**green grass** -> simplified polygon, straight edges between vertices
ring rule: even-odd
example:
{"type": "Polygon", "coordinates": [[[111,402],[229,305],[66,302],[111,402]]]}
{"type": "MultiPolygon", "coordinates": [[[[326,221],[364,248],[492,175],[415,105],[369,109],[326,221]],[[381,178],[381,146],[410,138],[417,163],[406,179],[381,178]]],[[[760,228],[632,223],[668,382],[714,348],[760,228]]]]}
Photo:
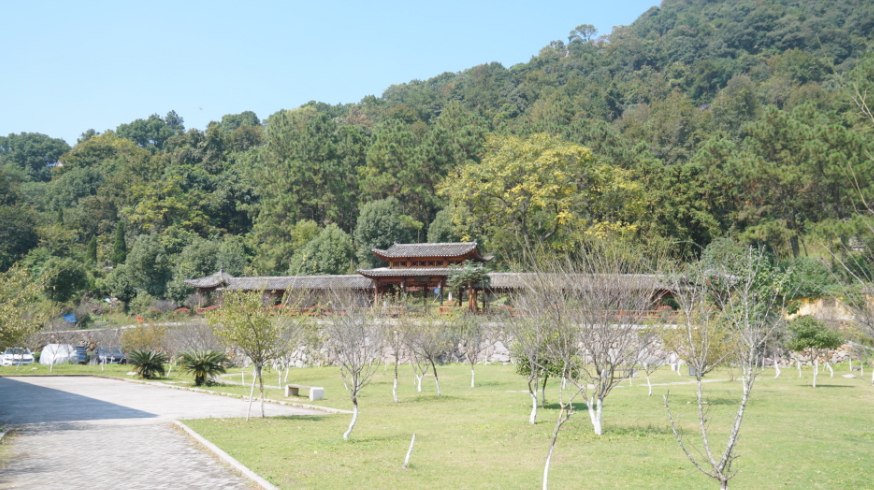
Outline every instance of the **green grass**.
{"type": "MultiPolygon", "coordinates": [[[[477,367],[478,388],[470,389],[468,367],[454,365],[438,367],[444,396],[437,399],[432,377],[426,378],[422,395],[416,392],[410,367],[402,366],[399,405],[391,402],[391,368],[379,371],[360,399],[361,415],[349,442],[343,442],[341,436],[349,421],[349,415],[255,419],[206,419],[186,421],[191,427],[280,488],[442,488],[476,489],[535,488],[540,485],[543,463],[557,413],[555,407],[540,411],[536,426],[527,425],[530,404],[524,378],[513,373],[512,366],[489,365],[477,367]],[[400,470],[412,433],[418,434],[409,470],[400,470]]],[[[799,379],[795,370],[785,370],[777,381],[770,370],[759,379],[747,412],[737,453],[741,456],[736,465],[740,472],[731,486],[738,489],[833,488],[874,488],[874,389],[867,380],[841,378],[847,369],[841,366],[833,379],[820,374],[819,388],[812,390],[810,369],[799,379]]],[[[653,397],[647,397],[645,381],[635,378],[633,387],[618,387],[607,400],[604,410],[605,435],[593,436],[587,414],[581,409],[561,431],[550,477],[553,488],[697,489],[717,487],[687,462],[669,430],[661,396],[670,388],[672,405],[690,439],[694,439],[694,384],[655,386],[653,397]]],[[[343,409],[352,408],[336,368],[292,369],[289,382],[326,387],[327,399],[312,403],[343,409]]],[[[739,382],[724,381],[705,384],[711,402],[714,437],[721,446],[739,393],[739,382]]],[[[57,366],[54,374],[100,374],[97,366],[57,366]]],[[[687,382],[691,379],[663,369],[653,376],[653,383],[687,382]]],[[[207,389],[248,395],[248,387],[218,386],[207,389]]],[[[111,365],[104,374],[122,377],[130,368],[111,365]]],[[[190,376],[178,376],[176,370],[164,381],[193,382],[190,376]]],[[[547,402],[556,402],[556,383],[550,382],[547,402]]],[[[710,374],[709,379],[730,379],[728,370],[710,374]]],[[[266,372],[265,383],[276,385],[276,373],[266,372]]],[[[18,373],[49,374],[46,366],[34,372],[20,368],[18,373]]],[[[268,398],[285,399],[278,390],[267,390],[268,398]]],[[[0,368],[0,375],[12,375],[15,368],[0,368]]]]}
{"type": "MultiPolygon", "coordinates": [[[[432,379],[426,379],[424,394],[416,394],[411,371],[404,365],[399,405],[391,402],[391,370],[379,372],[360,400],[362,412],[350,442],[344,443],[341,438],[350,416],[274,418],[263,420],[193,420],[186,423],[280,488],[458,488],[462,489],[535,488],[541,483],[542,467],[557,411],[554,407],[540,412],[537,426],[527,424],[530,403],[523,378],[514,374],[511,365],[478,367],[479,387],[469,389],[469,369],[456,365],[439,368],[444,396],[437,399],[432,379]],[[418,435],[410,469],[400,470],[412,433],[418,435]]],[[[775,381],[771,372],[759,379],[744,422],[733,488],[874,488],[874,470],[869,463],[874,457],[874,389],[865,380],[826,376],[820,378],[821,388],[810,389],[810,371],[800,380],[794,371],[786,371],[775,381]]],[[[670,388],[673,406],[690,438],[694,436],[694,385],[656,386],[653,397],[647,397],[643,380],[634,380],[634,386],[617,388],[605,403],[605,435],[593,436],[587,414],[581,410],[562,429],[550,477],[554,488],[582,487],[650,489],[681,488],[714,488],[714,484],[691,467],[670,433],[661,396],[670,388]]],[[[351,409],[336,368],[293,369],[289,382],[325,386],[328,399],[314,403],[345,409],[351,409]]],[[[739,392],[739,382],[708,382],[716,441],[723,441],[739,392]]],[[[664,369],[655,375],[653,383],[691,380],[664,369]]],[[[730,379],[729,372],[716,372],[709,379],[730,379]]],[[[557,394],[554,383],[546,398],[554,403],[557,394]]],[[[242,393],[244,388],[217,387],[221,390],[242,393]]],[[[269,396],[283,398],[271,389],[269,396]]]]}

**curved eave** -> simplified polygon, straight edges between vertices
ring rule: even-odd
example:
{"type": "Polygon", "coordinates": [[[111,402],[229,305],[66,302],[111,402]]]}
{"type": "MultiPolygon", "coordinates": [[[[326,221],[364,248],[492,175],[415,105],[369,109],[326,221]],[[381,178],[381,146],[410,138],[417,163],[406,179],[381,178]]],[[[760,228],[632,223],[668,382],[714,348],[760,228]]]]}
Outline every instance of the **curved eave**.
{"type": "Polygon", "coordinates": [[[447,277],[452,271],[452,269],[444,268],[428,268],[424,269],[410,268],[399,269],[381,268],[376,269],[358,269],[357,272],[363,276],[372,279],[414,277],[447,277]]]}

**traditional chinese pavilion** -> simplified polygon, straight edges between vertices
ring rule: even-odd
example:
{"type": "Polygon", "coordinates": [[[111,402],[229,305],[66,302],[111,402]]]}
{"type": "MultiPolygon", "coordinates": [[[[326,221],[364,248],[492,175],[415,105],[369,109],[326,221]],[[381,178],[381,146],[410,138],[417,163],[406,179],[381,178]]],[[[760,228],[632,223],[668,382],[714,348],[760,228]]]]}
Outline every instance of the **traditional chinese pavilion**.
{"type": "Polygon", "coordinates": [[[475,241],[452,243],[394,244],[386,250],[373,249],[373,254],[389,266],[372,269],[358,269],[358,273],[372,280],[374,291],[374,300],[378,303],[380,296],[397,292],[403,293],[419,291],[434,291],[442,304],[447,278],[452,271],[449,266],[461,266],[467,261],[486,263],[494,258],[490,255],[482,255],[475,241]]]}
{"type": "MultiPolygon", "coordinates": [[[[453,272],[452,266],[462,266],[465,262],[484,263],[491,261],[494,256],[482,254],[476,242],[458,242],[454,243],[395,244],[387,249],[372,249],[374,255],[387,264],[383,267],[357,270],[358,274],[346,275],[246,277],[234,277],[222,271],[202,278],[185,280],[186,284],[197,289],[198,295],[202,298],[206,294],[228,290],[261,291],[277,300],[288,292],[310,293],[316,302],[319,295],[327,291],[345,290],[373,299],[373,305],[381,305],[381,298],[388,295],[421,296],[424,300],[429,296],[443,303],[448,278],[453,272]]],[[[488,294],[512,294],[526,288],[537,275],[530,273],[507,273],[491,272],[487,284],[477,284],[467,292],[471,295],[470,307],[475,311],[478,292],[483,291],[488,294]]],[[[653,306],[657,307],[662,298],[673,296],[670,288],[659,275],[642,275],[629,282],[653,291],[653,306]]],[[[567,282],[566,288],[573,289],[575,281],[572,275],[562,278],[567,282]]]]}

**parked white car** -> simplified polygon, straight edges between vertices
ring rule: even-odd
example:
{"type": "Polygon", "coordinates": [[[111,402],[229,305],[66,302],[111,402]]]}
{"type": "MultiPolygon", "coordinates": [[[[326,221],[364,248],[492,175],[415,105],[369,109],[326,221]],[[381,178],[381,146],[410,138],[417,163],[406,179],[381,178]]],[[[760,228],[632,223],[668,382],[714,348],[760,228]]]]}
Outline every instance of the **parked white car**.
{"type": "Polygon", "coordinates": [[[34,363],[34,357],[29,349],[17,347],[18,348],[7,348],[5,352],[0,355],[0,363],[2,366],[23,365],[34,363]]]}

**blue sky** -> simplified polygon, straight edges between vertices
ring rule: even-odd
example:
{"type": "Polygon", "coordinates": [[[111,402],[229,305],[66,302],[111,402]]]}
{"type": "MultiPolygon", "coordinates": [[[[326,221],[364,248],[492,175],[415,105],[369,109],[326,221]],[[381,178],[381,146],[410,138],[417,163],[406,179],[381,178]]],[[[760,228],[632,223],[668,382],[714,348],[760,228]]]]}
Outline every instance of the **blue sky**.
{"type": "Polygon", "coordinates": [[[13,1],[3,2],[4,21],[0,36],[3,52],[0,76],[0,134],[38,132],[62,138],[72,145],[80,134],[90,128],[102,131],[133,120],[174,110],[185,118],[186,128],[201,128],[225,114],[253,110],[263,119],[280,109],[294,108],[312,99],[329,103],[356,102],[366,95],[380,95],[388,86],[494,61],[508,67],[527,60],[552,40],[566,40],[568,32],[579,24],[594,24],[603,35],[615,25],[627,25],[659,1],[653,0],[582,0],[477,2],[473,1],[414,2],[376,1],[367,2],[227,1],[163,1],[141,2],[105,1],[13,1]]]}

